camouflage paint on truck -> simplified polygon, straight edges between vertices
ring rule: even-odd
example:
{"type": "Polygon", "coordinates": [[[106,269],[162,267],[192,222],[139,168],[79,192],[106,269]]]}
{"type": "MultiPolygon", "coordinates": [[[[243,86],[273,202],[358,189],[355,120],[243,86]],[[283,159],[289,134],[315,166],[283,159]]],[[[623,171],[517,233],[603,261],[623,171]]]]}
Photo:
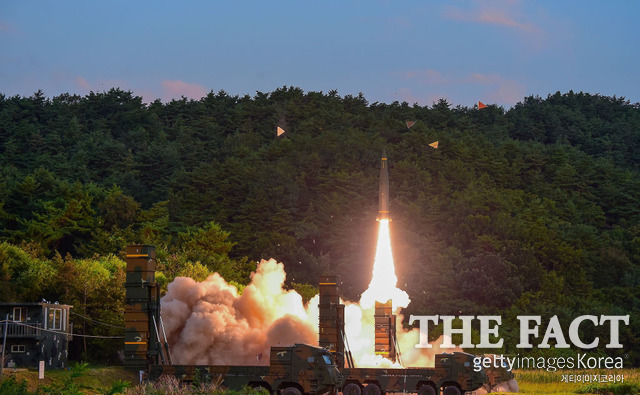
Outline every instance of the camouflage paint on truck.
{"type": "Polygon", "coordinates": [[[335,363],[335,358],[328,350],[303,344],[297,344],[290,347],[271,347],[270,366],[236,366],[150,365],[148,378],[155,381],[163,374],[174,376],[185,384],[197,381],[201,383],[215,383],[225,388],[239,390],[246,386],[253,387],[262,387],[272,394],[280,393],[284,395],[319,394],[342,392],[346,395],[380,395],[384,393],[402,392],[415,393],[422,395],[435,395],[441,392],[445,395],[457,395],[480,388],[488,380],[484,371],[474,372],[472,363],[474,355],[460,352],[437,354],[434,368],[396,368],[392,369],[376,368],[345,368],[339,371],[335,363]]]}
{"type": "Polygon", "coordinates": [[[507,367],[504,363],[502,367],[496,367],[495,360],[497,356],[492,354],[487,356],[486,354],[481,356],[481,358],[490,358],[493,360],[490,367],[484,369],[486,373],[487,379],[483,386],[487,392],[491,392],[495,390],[498,386],[514,381],[514,375],[507,367]]]}
{"type": "Polygon", "coordinates": [[[236,366],[150,365],[148,379],[155,380],[165,374],[174,376],[182,382],[214,383],[228,389],[239,390],[246,386],[253,387],[262,387],[272,394],[281,393],[285,395],[318,394],[333,393],[341,385],[341,377],[332,354],[325,349],[302,344],[298,344],[288,347],[271,347],[270,366],[236,366]]]}
{"type": "Polygon", "coordinates": [[[442,389],[446,395],[462,394],[467,391],[474,391],[481,387],[486,379],[485,371],[473,372],[473,361],[474,355],[460,352],[451,353],[437,354],[434,368],[395,368],[391,369],[379,368],[346,368],[342,370],[343,388],[340,388],[345,395],[379,395],[386,392],[400,392],[417,393],[421,395],[432,395],[439,394],[442,389]]]}
{"type": "MultiPolygon", "coordinates": [[[[271,394],[293,395],[334,393],[340,391],[347,395],[380,395],[384,392],[416,392],[420,395],[439,395],[441,390],[446,395],[454,395],[476,390],[488,380],[484,370],[474,373],[473,364],[474,355],[465,353],[437,354],[434,368],[383,369],[379,368],[344,368],[344,356],[349,354],[344,348],[344,305],[340,302],[337,289],[338,278],[334,276],[323,276],[320,286],[320,318],[319,335],[321,347],[299,344],[288,347],[271,347],[270,366],[218,366],[172,365],[169,350],[164,341],[162,326],[158,327],[160,317],[159,288],[155,280],[155,247],[146,245],[127,246],[127,272],[125,322],[125,364],[131,368],[140,369],[148,368],[148,379],[156,380],[162,375],[172,375],[182,382],[215,383],[225,388],[238,390],[246,386],[264,388],[271,394]]],[[[502,378],[503,373],[492,376],[493,381],[502,378]]]]}

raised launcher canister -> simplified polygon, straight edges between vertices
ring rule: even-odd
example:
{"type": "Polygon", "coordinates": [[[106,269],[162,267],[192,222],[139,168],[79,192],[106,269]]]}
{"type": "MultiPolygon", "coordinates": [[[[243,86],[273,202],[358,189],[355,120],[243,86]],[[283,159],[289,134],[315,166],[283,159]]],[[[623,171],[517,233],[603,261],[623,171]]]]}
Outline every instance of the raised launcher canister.
{"type": "Polygon", "coordinates": [[[345,355],[345,348],[344,309],[344,305],[340,303],[338,288],[339,276],[321,276],[319,283],[319,346],[328,350],[336,355],[336,362],[339,368],[344,367],[345,362],[348,362],[349,355],[345,355]]]}
{"type": "Polygon", "coordinates": [[[396,326],[396,316],[392,314],[392,301],[388,300],[387,302],[375,302],[374,322],[375,328],[375,354],[395,362],[397,361],[397,356],[395,344],[396,326]]]}
{"type": "Polygon", "coordinates": [[[149,363],[165,363],[170,361],[166,340],[160,341],[160,334],[164,335],[159,310],[160,289],[155,280],[156,258],[154,245],[129,245],[126,249],[126,259],[127,267],[125,289],[125,339],[124,346],[125,366],[130,369],[139,370],[146,370],[149,363]]]}

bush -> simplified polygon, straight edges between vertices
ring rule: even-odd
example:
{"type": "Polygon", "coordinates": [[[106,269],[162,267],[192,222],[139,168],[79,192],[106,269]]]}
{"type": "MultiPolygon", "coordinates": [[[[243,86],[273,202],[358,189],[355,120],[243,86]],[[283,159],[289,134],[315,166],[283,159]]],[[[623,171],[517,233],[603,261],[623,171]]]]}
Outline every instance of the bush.
{"type": "Polygon", "coordinates": [[[0,395],[25,395],[30,394],[27,389],[27,383],[24,379],[18,382],[14,376],[9,376],[0,382],[0,395]]]}

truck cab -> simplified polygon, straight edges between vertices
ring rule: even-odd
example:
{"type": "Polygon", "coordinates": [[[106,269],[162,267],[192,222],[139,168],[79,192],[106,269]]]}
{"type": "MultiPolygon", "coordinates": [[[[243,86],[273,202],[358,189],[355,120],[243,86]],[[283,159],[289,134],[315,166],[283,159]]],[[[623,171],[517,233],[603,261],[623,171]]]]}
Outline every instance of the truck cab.
{"type": "Polygon", "coordinates": [[[445,395],[455,395],[480,388],[486,382],[487,378],[484,368],[476,372],[474,369],[473,361],[476,356],[472,354],[461,352],[448,353],[436,354],[435,359],[435,369],[444,373],[442,380],[438,383],[438,387],[443,388],[445,395]]]}
{"type": "Polygon", "coordinates": [[[335,357],[325,349],[304,344],[296,344],[289,347],[272,347],[269,373],[270,391],[282,390],[282,395],[321,394],[332,392],[339,386],[341,375],[337,368],[335,357]]]}

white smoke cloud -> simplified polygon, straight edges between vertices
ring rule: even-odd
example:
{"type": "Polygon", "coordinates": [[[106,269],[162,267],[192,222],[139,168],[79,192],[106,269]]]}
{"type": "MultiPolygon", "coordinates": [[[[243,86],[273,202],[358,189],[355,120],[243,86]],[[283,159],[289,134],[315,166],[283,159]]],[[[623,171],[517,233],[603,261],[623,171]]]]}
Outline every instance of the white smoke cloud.
{"type": "Polygon", "coordinates": [[[283,290],[285,275],[283,265],[273,260],[262,261],[252,276],[252,280],[241,295],[217,273],[202,282],[180,276],[169,284],[167,293],[161,300],[161,312],[175,364],[204,364],[267,365],[269,361],[269,350],[271,346],[299,343],[318,344],[317,309],[314,328],[310,315],[315,312],[307,310],[302,302],[302,297],[294,291],[283,290]]]}
{"type": "MultiPolygon", "coordinates": [[[[161,310],[175,364],[195,364],[268,365],[269,347],[278,345],[285,346],[297,343],[318,345],[318,295],[305,306],[301,297],[297,292],[283,288],[286,275],[283,264],[272,259],[261,261],[249,284],[241,295],[217,273],[200,282],[184,277],[179,277],[169,284],[167,293],[161,300],[161,310]]],[[[374,307],[363,309],[359,304],[346,302],[345,311],[345,329],[348,341],[357,367],[400,366],[374,353],[374,307]]],[[[397,316],[397,335],[405,366],[433,366],[434,355],[439,351],[440,341],[435,342],[434,348],[429,350],[415,348],[419,338],[418,328],[408,331],[401,328],[402,316],[397,316]]]]}

